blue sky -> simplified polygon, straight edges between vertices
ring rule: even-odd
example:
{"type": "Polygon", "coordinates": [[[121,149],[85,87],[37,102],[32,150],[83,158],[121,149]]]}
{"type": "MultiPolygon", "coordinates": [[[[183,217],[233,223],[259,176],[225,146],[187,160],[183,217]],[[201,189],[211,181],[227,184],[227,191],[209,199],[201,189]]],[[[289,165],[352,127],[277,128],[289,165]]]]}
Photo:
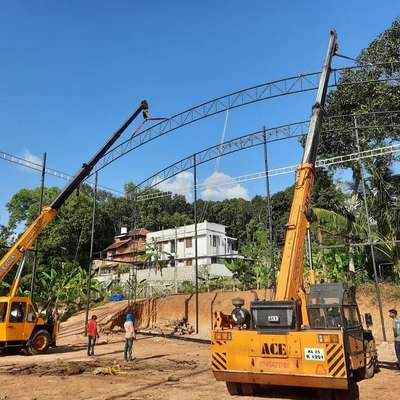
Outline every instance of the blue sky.
{"type": "MultiPolygon", "coordinates": [[[[148,100],[153,116],[168,116],[212,98],[256,84],[295,74],[319,70],[325,54],[329,31],[332,27],[338,31],[341,53],[354,56],[391,23],[397,15],[394,1],[340,1],[336,2],[254,1],[150,1],[144,2],[122,1],[14,1],[0,3],[0,49],[2,57],[0,77],[0,119],[1,139],[0,150],[33,159],[40,158],[43,152],[48,152],[48,166],[73,174],[83,161],[87,160],[144,98],[148,100]]],[[[101,173],[100,184],[119,189],[128,181],[140,181],[172,162],[220,141],[225,115],[219,114],[187,128],[181,129],[122,158],[101,173]]],[[[309,118],[315,92],[265,102],[232,111],[229,116],[226,134],[226,140],[259,129],[264,125],[273,126],[309,118]]],[[[0,223],[7,223],[7,215],[4,207],[11,195],[21,188],[38,186],[40,175],[0,160],[0,223]]],[[[262,148],[258,148],[223,158],[218,171],[231,176],[237,176],[263,170],[262,148]]],[[[271,146],[270,168],[296,164],[299,160],[301,151],[297,141],[271,146]]],[[[249,196],[264,192],[264,182],[254,181],[243,185],[243,190],[249,196]]],[[[273,192],[292,183],[292,176],[282,176],[271,180],[273,192]]],[[[204,180],[214,172],[215,162],[199,168],[199,180],[204,180]]],[[[48,185],[63,185],[62,181],[48,177],[48,185]]],[[[338,59],[334,65],[344,65],[338,59]]]]}

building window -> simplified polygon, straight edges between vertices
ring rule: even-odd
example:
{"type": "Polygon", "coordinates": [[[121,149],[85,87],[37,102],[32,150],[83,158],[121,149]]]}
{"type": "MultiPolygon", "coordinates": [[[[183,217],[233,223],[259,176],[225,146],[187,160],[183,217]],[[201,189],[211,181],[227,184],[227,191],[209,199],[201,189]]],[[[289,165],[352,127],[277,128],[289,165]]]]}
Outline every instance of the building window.
{"type": "Polygon", "coordinates": [[[217,257],[211,257],[211,262],[212,264],[216,264],[217,262],[217,257]]]}
{"type": "Polygon", "coordinates": [[[184,247],[188,248],[192,248],[192,238],[190,237],[191,238],[186,238],[186,246],[184,247]]]}
{"type": "Polygon", "coordinates": [[[192,266],[192,259],[188,259],[186,260],[185,261],[185,266],[192,266]]]}
{"type": "Polygon", "coordinates": [[[171,240],[170,243],[170,250],[171,248],[170,252],[172,253],[175,253],[176,251],[176,244],[175,240],[171,240]]]}
{"type": "Polygon", "coordinates": [[[219,247],[220,241],[220,237],[216,235],[213,235],[212,240],[212,246],[215,247],[219,247]]]}
{"type": "Polygon", "coordinates": [[[236,240],[228,239],[228,250],[231,251],[236,251],[237,249],[237,242],[236,240]]]}

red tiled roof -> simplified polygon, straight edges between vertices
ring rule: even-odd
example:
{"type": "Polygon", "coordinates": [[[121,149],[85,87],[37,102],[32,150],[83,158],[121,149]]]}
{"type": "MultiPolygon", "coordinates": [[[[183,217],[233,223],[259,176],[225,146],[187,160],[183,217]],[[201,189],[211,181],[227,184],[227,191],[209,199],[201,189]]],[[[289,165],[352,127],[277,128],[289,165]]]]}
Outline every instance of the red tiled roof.
{"type": "Polygon", "coordinates": [[[119,242],[114,242],[114,243],[110,245],[105,249],[106,251],[118,248],[126,244],[132,240],[130,239],[124,239],[126,240],[117,241],[119,242]]]}
{"type": "Polygon", "coordinates": [[[149,231],[144,228],[137,228],[129,231],[129,235],[146,236],[149,231]]]}

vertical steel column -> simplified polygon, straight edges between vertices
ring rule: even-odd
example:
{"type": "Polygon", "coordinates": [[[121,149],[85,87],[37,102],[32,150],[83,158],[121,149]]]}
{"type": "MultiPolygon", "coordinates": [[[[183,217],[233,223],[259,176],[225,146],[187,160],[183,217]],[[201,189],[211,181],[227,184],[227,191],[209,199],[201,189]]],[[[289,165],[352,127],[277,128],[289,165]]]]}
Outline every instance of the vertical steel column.
{"type": "MultiPolygon", "coordinates": [[[[360,157],[359,162],[361,179],[362,191],[366,217],[367,221],[368,235],[368,240],[370,247],[373,265],[374,275],[374,279],[376,292],[379,308],[381,324],[383,339],[385,342],[387,341],[382,305],[381,297],[378,278],[375,257],[375,250],[372,241],[371,229],[370,225],[369,212],[366,193],[365,178],[363,164],[360,157]]],[[[357,150],[359,155],[361,150],[359,139],[358,124],[356,115],[354,113],[353,117],[354,123],[354,130],[356,142],[357,150]]]]}
{"type": "Polygon", "coordinates": [[[128,282],[128,308],[129,310],[131,306],[132,290],[132,285],[133,281],[132,274],[132,265],[129,265],[128,282]]]}
{"type": "Polygon", "coordinates": [[[177,264],[178,248],[177,232],[177,228],[175,225],[175,253],[174,257],[175,261],[174,270],[174,286],[175,294],[179,293],[178,292],[177,275],[177,268],[178,262],[177,264]]]}
{"type": "MultiPolygon", "coordinates": [[[[35,243],[34,252],[34,257],[31,277],[31,281],[30,296],[32,300],[34,296],[35,282],[36,273],[37,265],[38,254],[39,238],[38,238],[35,243]]],[[[43,155],[43,159],[41,175],[41,189],[40,196],[39,215],[41,212],[43,207],[44,187],[45,180],[46,166],[46,160],[47,156],[46,151],[43,155]]]]}
{"type": "Polygon", "coordinates": [[[135,187],[133,193],[132,199],[133,203],[133,208],[132,223],[133,227],[131,228],[135,229],[138,228],[139,218],[139,213],[138,196],[138,191],[137,187],[135,187]]]}
{"type": "Polygon", "coordinates": [[[269,255],[271,266],[271,287],[274,291],[276,285],[275,278],[274,255],[273,233],[272,216],[272,208],[270,190],[268,159],[268,152],[266,136],[266,129],[264,125],[263,130],[263,136],[264,158],[264,166],[266,181],[265,179],[266,186],[267,208],[267,221],[266,225],[269,232],[270,251],[269,255]]]}
{"type": "Polygon", "coordinates": [[[91,292],[91,284],[92,270],[93,252],[93,248],[95,228],[95,220],[96,210],[97,196],[98,174],[98,170],[95,173],[95,183],[93,195],[92,219],[91,231],[91,235],[90,250],[88,267],[87,288],[87,301],[86,305],[85,324],[85,336],[87,336],[87,325],[89,317],[90,300],[91,292]]]}
{"type": "Polygon", "coordinates": [[[196,328],[196,333],[199,333],[199,301],[198,294],[199,296],[198,277],[198,244],[197,221],[197,165],[196,154],[193,154],[193,158],[194,188],[194,200],[193,204],[194,208],[194,220],[195,242],[195,304],[196,320],[195,324],[196,328]]]}

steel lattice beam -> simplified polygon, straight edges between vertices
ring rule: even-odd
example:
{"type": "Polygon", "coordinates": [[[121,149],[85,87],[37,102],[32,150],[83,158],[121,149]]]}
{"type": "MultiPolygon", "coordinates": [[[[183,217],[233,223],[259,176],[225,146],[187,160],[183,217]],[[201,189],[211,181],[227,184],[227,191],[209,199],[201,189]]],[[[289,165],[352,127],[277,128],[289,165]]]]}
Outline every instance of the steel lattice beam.
{"type": "MultiPolygon", "coordinates": [[[[318,160],[316,164],[317,168],[327,168],[331,166],[364,159],[382,156],[382,155],[393,154],[400,152],[400,144],[393,145],[387,146],[368,150],[330,158],[326,159],[318,160]]],[[[228,186],[254,180],[263,179],[267,176],[264,170],[259,172],[230,178],[225,182],[219,182],[215,185],[207,185],[203,183],[199,184],[196,186],[198,190],[222,186],[228,186]]],[[[268,170],[268,177],[294,173],[299,166],[295,165],[294,165],[268,170]]],[[[173,195],[173,193],[171,192],[154,193],[142,194],[136,197],[136,201],[147,201],[173,195]]],[[[194,187],[191,187],[186,193],[188,194],[193,192],[194,187]]],[[[182,194],[187,194],[185,193],[179,193],[182,194]]]]}
{"type": "MultiPolygon", "coordinates": [[[[140,190],[153,187],[162,182],[173,177],[182,172],[193,168],[194,156],[196,160],[197,165],[207,162],[222,156],[263,144],[264,138],[264,131],[258,131],[253,133],[236,138],[206,149],[195,154],[187,157],[159,171],[138,184],[135,189],[140,190]]],[[[400,128],[400,111],[394,111],[392,112],[378,112],[359,114],[359,129],[369,129],[400,128]]],[[[268,143],[295,137],[300,137],[307,133],[309,120],[268,129],[265,133],[268,143]]],[[[324,122],[322,135],[327,134],[332,134],[338,121],[345,122],[348,120],[352,121],[353,116],[348,115],[342,116],[335,116],[328,118],[324,122]]],[[[346,129],[342,128],[342,132],[346,129]]]]}
{"type": "MultiPolygon", "coordinates": [[[[240,137],[206,149],[195,154],[197,165],[199,165],[222,156],[253,147],[257,146],[262,144],[264,139],[264,131],[258,131],[253,133],[240,137]]],[[[168,179],[186,170],[193,168],[194,156],[189,156],[173,164],[151,176],[137,185],[137,188],[151,187],[168,179]]],[[[308,122],[301,122],[293,124],[287,125],[266,130],[266,134],[268,138],[268,142],[272,142],[295,137],[300,137],[304,135],[308,128],[308,122]]]]}
{"type": "MultiPolygon", "coordinates": [[[[42,165],[31,161],[21,157],[13,155],[12,154],[0,151],[0,159],[31,169],[36,171],[41,172],[42,168],[42,165]]],[[[46,167],[45,172],[47,174],[67,181],[71,180],[74,176],[68,174],[52,168],[46,167]]],[[[99,185],[98,186],[99,189],[113,193],[119,195],[123,195],[124,193],[120,191],[103,186],[99,185]]],[[[86,181],[87,184],[94,187],[94,182],[86,181]]]]}
{"type": "MultiPolygon", "coordinates": [[[[105,167],[131,151],[147,143],[168,133],[187,125],[222,112],[272,98],[310,91],[317,89],[320,75],[320,71],[315,73],[302,74],[278,80],[265,83],[234,92],[198,105],[175,115],[165,120],[155,124],[145,129],[111,149],[98,164],[97,171],[105,167]]],[[[341,83],[344,85],[363,84],[371,82],[394,81],[398,84],[399,78],[395,73],[396,69],[400,66],[400,63],[385,63],[367,66],[356,66],[334,69],[332,71],[329,87],[331,88],[337,86],[341,73],[351,70],[377,71],[382,71],[379,75],[377,79],[367,79],[363,81],[341,83]]]]}

